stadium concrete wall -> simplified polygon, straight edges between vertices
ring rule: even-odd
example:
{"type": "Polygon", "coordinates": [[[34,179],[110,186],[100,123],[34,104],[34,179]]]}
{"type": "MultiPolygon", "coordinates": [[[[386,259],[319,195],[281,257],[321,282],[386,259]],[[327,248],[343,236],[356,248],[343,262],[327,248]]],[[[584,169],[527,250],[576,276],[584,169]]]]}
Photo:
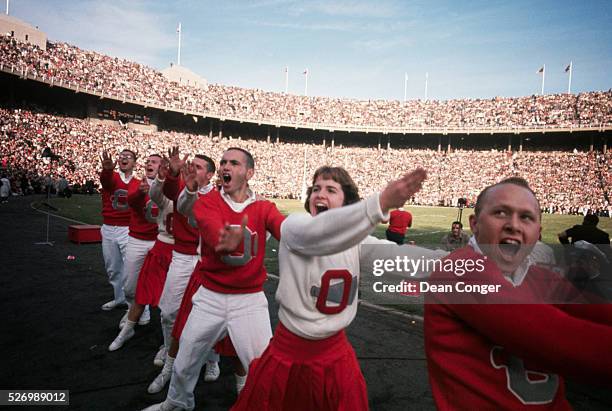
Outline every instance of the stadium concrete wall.
{"type": "Polygon", "coordinates": [[[36,45],[43,50],[46,50],[47,37],[46,33],[42,32],[38,28],[33,26],[14,17],[3,14],[4,15],[0,15],[0,33],[6,34],[11,37],[13,37],[19,41],[36,45]]]}

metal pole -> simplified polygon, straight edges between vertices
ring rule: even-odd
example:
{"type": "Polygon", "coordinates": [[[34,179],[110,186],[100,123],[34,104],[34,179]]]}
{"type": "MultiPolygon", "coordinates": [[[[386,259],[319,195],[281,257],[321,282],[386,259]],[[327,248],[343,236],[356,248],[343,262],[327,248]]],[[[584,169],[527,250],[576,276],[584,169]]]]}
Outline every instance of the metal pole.
{"type": "Polygon", "coordinates": [[[287,65],[285,68],[285,94],[288,94],[288,84],[289,72],[289,68],[287,65]]]}
{"type": "Polygon", "coordinates": [[[545,76],[545,63],[543,66],[542,77],[541,93],[542,97],[544,94],[545,76]]]}
{"type": "Polygon", "coordinates": [[[177,65],[179,65],[180,67],[181,47],[181,35],[182,29],[180,21],[177,29],[178,35],[178,48],[177,65]]]}
{"type": "Polygon", "coordinates": [[[571,85],[572,79],[573,63],[574,62],[570,61],[569,70],[568,91],[568,94],[571,94],[571,85]]]}

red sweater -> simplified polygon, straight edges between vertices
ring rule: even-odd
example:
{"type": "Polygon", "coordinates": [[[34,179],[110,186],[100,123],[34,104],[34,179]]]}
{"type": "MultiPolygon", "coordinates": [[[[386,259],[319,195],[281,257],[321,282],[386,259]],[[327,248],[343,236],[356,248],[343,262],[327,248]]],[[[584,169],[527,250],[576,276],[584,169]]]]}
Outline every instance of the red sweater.
{"type": "Polygon", "coordinates": [[[402,235],[405,235],[408,227],[411,227],[412,221],[412,216],[409,212],[401,210],[394,210],[390,212],[389,225],[388,230],[402,235]]]}
{"type": "Polygon", "coordinates": [[[102,209],[103,223],[107,225],[116,226],[129,226],[130,222],[130,212],[128,202],[128,192],[130,188],[134,186],[138,187],[139,183],[138,179],[132,178],[126,185],[123,181],[118,173],[110,170],[103,170],[100,174],[100,179],[102,186],[102,209]]]}
{"type": "MultiPolygon", "coordinates": [[[[438,410],[571,410],[565,396],[564,379],[556,373],[608,385],[612,380],[612,357],[608,354],[612,343],[612,305],[589,305],[557,306],[549,304],[486,304],[488,296],[476,295],[473,300],[481,304],[446,304],[443,296],[435,301],[429,298],[425,307],[425,341],[430,383],[438,410]]],[[[516,287],[506,280],[492,260],[486,260],[483,272],[469,271],[460,278],[451,273],[434,272],[429,281],[470,281],[501,285],[500,293],[506,301],[517,293],[519,300],[550,297],[537,280],[546,275],[540,267],[532,267],[522,283],[516,287]]],[[[483,257],[469,246],[452,252],[448,259],[476,260],[483,257]]]]}
{"type": "Polygon", "coordinates": [[[193,208],[193,212],[199,228],[202,239],[202,260],[198,273],[204,286],[216,292],[229,294],[240,293],[252,293],[261,291],[267,274],[263,265],[266,243],[266,231],[270,232],[276,239],[280,239],[280,226],[285,217],[279,212],[274,203],[264,200],[255,202],[249,205],[240,213],[235,212],[223,199],[220,192],[215,190],[210,192],[198,199],[193,208]],[[218,243],[220,231],[226,223],[239,226],[245,213],[248,217],[248,221],[245,231],[245,240],[238,250],[230,255],[216,253],[214,249],[218,243]]]}
{"type": "Polygon", "coordinates": [[[159,211],[156,204],[151,200],[147,194],[142,193],[139,189],[140,180],[133,178],[138,183],[130,186],[128,193],[128,202],[131,214],[130,213],[129,235],[135,238],[147,241],[155,241],[158,233],[158,226],[156,220],[159,211]]]}
{"type": "Polygon", "coordinates": [[[163,192],[166,197],[173,201],[174,207],[172,228],[175,240],[174,249],[177,252],[188,255],[196,255],[199,242],[199,237],[198,230],[189,223],[188,218],[183,215],[176,210],[176,206],[179,195],[185,187],[185,183],[181,177],[175,177],[168,175],[164,181],[163,192]]]}

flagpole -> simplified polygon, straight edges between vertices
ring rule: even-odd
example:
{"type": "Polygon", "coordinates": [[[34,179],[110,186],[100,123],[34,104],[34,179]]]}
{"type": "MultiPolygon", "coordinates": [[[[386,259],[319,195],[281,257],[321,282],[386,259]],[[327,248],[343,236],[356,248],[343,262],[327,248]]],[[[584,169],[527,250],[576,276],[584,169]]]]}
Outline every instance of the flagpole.
{"type": "Polygon", "coordinates": [[[568,91],[568,94],[571,94],[571,85],[572,79],[573,63],[574,62],[570,61],[569,70],[568,91]]]}
{"type": "Polygon", "coordinates": [[[404,102],[406,102],[407,98],[407,88],[408,76],[406,72],[405,74],[404,91],[404,102]]]}
{"type": "Polygon", "coordinates": [[[307,96],[308,84],[308,73],[309,75],[308,69],[305,69],[304,73],[305,75],[305,88],[304,95],[307,96]]]}
{"type": "Polygon", "coordinates": [[[543,66],[542,77],[541,93],[542,97],[544,95],[545,77],[545,63],[543,66]]]}
{"type": "Polygon", "coordinates": [[[182,31],[181,24],[180,21],[177,29],[178,35],[178,48],[177,65],[180,66],[181,48],[181,35],[182,31]]]}
{"type": "Polygon", "coordinates": [[[9,15],[9,0],[6,0],[6,15],[9,15]]]}
{"type": "Polygon", "coordinates": [[[425,100],[429,99],[428,98],[428,72],[426,72],[425,79],[425,100]]]}
{"type": "Polygon", "coordinates": [[[288,84],[289,72],[289,68],[287,65],[285,68],[285,94],[288,94],[288,84]]]}

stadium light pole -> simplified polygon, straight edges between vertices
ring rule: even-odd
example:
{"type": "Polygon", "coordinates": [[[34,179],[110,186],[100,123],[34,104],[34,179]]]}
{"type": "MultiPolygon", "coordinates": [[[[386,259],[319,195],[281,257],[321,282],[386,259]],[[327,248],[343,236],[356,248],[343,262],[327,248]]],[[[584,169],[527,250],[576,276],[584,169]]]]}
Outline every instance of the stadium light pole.
{"type": "Polygon", "coordinates": [[[178,38],[178,48],[177,65],[180,66],[181,46],[181,37],[182,27],[180,21],[177,28],[178,38]]]}
{"type": "Polygon", "coordinates": [[[305,88],[304,95],[307,96],[308,84],[308,76],[309,72],[308,69],[305,69],[303,73],[305,76],[305,88]]]}
{"type": "Polygon", "coordinates": [[[428,98],[428,72],[426,72],[425,75],[425,100],[429,99],[428,98]]]}
{"type": "Polygon", "coordinates": [[[405,73],[404,90],[404,102],[408,101],[407,100],[407,89],[408,77],[407,73],[405,73]]]}
{"type": "Polygon", "coordinates": [[[6,15],[9,15],[9,0],[6,0],[6,15]]]}
{"type": "Polygon", "coordinates": [[[287,65],[285,68],[285,94],[288,94],[288,86],[289,72],[289,68],[287,65]]]}

